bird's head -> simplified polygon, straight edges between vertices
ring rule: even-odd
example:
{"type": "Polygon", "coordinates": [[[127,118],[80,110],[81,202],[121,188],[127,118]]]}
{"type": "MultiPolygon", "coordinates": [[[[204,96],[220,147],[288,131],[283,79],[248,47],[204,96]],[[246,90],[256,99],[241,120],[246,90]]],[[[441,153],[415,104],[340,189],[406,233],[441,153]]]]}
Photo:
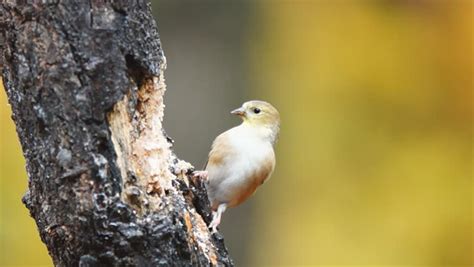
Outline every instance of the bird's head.
{"type": "Polygon", "coordinates": [[[263,101],[256,100],[252,100],[244,103],[240,108],[236,109],[231,112],[232,114],[240,116],[242,119],[244,124],[247,124],[253,126],[261,126],[272,129],[278,130],[280,122],[280,117],[279,113],[276,108],[267,102],[263,101]]]}

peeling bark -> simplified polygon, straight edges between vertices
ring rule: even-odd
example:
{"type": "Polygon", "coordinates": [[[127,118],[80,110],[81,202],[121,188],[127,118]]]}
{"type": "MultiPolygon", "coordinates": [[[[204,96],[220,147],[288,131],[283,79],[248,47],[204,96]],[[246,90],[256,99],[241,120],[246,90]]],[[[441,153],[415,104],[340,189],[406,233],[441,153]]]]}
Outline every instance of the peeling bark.
{"type": "Polygon", "coordinates": [[[23,4],[12,2],[0,4],[3,80],[27,165],[29,188],[23,200],[37,224],[40,235],[56,266],[186,266],[233,265],[220,234],[211,235],[206,225],[210,219],[210,208],[203,182],[190,177],[193,166],[173,156],[171,140],[162,128],[164,106],[163,97],[166,88],[163,74],[166,64],[155,23],[151,15],[149,2],[143,1],[89,1],[45,1],[41,4],[23,4]]]}

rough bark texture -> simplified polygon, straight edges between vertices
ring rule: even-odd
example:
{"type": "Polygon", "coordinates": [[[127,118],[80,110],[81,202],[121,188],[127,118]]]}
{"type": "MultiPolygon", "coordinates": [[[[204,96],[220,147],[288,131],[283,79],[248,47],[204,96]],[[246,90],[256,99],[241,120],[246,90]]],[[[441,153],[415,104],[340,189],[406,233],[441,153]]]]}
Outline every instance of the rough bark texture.
{"type": "Polygon", "coordinates": [[[185,266],[233,265],[219,234],[211,235],[206,226],[210,218],[209,204],[202,181],[191,179],[192,166],[176,158],[171,151],[171,139],[167,137],[162,128],[164,82],[163,71],[166,65],[156,26],[147,1],[44,1],[40,4],[21,4],[11,1],[0,5],[3,80],[13,112],[13,116],[26,160],[29,179],[29,189],[23,200],[36,222],[42,239],[57,266],[185,266]]]}

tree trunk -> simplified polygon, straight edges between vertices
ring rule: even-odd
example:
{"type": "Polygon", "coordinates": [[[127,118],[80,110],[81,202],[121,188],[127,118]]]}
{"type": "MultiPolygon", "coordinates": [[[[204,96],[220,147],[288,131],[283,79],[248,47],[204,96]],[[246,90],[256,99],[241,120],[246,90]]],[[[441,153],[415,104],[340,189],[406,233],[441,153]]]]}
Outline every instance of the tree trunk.
{"type": "Polygon", "coordinates": [[[171,149],[171,140],[162,129],[165,59],[148,1],[50,1],[38,4],[20,4],[13,1],[1,3],[1,27],[3,80],[13,112],[13,116],[26,160],[29,179],[29,190],[22,199],[36,222],[42,239],[56,266],[187,266],[232,265],[221,235],[211,235],[206,225],[210,219],[209,204],[203,182],[190,177],[191,165],[176,158],[171,149]]]}

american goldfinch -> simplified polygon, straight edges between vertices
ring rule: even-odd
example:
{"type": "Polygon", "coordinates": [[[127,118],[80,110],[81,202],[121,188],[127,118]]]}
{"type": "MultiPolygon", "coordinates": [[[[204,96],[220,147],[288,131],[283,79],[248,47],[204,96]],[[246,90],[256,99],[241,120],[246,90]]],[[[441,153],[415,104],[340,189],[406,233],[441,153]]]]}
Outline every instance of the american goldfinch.
{"type": "Polygon", "coordinates": [[[273,146],[276,142],[279,131],[280,121],[279,112],[270,104],[264,101],[253,100],[244,103],[240,108],[233,110],[231,114],[238,115],[242,120],[241,124],[221,134],[214,141],[209,156],[205,171],[197,171],[193,175],[207,179],[206,186],[213,213],[213,219],[209,226],[214,233],[220,223],[222,214],[228,207],[235,207],[244,201],[256,191],[257,187],[264,183],[271,175],[275,167],[275,156],[273,146]]]}

